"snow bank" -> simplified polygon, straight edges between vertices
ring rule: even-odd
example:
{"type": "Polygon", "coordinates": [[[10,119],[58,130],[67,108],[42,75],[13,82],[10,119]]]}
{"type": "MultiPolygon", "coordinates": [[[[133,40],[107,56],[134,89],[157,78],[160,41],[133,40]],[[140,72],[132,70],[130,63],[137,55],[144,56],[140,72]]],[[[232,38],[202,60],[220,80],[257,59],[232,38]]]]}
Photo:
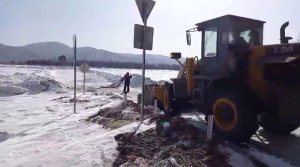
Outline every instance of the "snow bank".
{"type": "Polygon", "coordinates": [[[16,86],[12,85],[0,85],[0,96],[4,96],[15,95],[19,95],[25,93],[27,90],[21,87],[16,86]]]}
{"type": "MultiPolygon", "coordinates": [[[[135,74],[133,74],[132,77],[130,86],[133,87],[141,87],[142,83],[142,79],[143,79],[141,75],[135,74]]],[[[152,84],[155,82],[153,81],[149,78],[145,78],[145,84],[148,85],[152,84]]]]}
{"type": "Polygon", "coordinates": [[[122,75],[115,75],[110,73],[98,71],[90,70],[90,72],[85,76],[87,76],[86,81],[89,82],[98,82],[99,80],[101,81],[105,80],[109,82],[114,82],[120,80],[121,77],[122,79],[122,75]]]}
{"type": "Polygon", "coordinates": [[[18,72],[11,75],[0,75],[0,96],[9,96],[22,94],[28,92],[26,93],[34,94],[39,93],[43,91],[48,91],[50,90],[55,91],[59,91],[63,88],[63,84],[62,84],[55,80],[46,76],[42,76],[35,73],[36,72],[30,73],[22,73],[18,72]]]}
{"type": "MultiPolygon", "coordinates": [[[[105,80],[109,82],[110,82],[114,83],[119,81],[123,76],[124,75],[116,75],[109,73],[105,72],[95,71],[91,70],[87,75],[86,82],[94,82],[92,83],[99,82],[105,80]]],[[[130,81],[130,86],[134,88],[139,87],[141,87],[142,83],[142,76],[138,74],[132,74],[131,83],[130,81]]],[[[146,78],[145,80],[145,84],[152,84],[155,82],[150,79],[151,78],[146,78]]]]}

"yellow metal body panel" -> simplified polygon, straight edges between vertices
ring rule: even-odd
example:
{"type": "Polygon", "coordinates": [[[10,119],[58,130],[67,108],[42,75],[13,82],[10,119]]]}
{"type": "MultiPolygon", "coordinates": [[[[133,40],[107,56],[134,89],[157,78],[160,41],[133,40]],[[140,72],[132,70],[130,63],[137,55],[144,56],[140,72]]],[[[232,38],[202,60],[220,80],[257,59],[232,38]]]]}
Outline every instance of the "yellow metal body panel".
{"type": "Polygon", "coordinates": [[[154,97],[159,101],[163,103],[164,103],[164,95],[165,87],[163,86],[154,86],[153,89],[154,93],[154,97]]]}
{"type": "Polygon", "coordinates": [[[249,56],[249,61],[248,77],[248,81],[250,88],[251,91],[259,97],[266,100],[268,92],[267,86],[268,88],[268,84],[266,80],[264,79],[263,74],[263,64],[259,63],[259,60],[261,60],[261,58],[265,56],[265,47],[263,46],[257,46],[259,47],[254,47],[252,51],[249,56]]]}

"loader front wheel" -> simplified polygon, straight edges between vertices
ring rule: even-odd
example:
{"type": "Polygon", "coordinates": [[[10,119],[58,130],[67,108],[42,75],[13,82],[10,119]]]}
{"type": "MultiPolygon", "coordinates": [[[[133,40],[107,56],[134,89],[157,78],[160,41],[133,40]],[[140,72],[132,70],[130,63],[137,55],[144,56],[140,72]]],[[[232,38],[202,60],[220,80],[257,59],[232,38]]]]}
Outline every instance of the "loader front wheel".
{"type": "Polygon", "coordinates": [[[165,114],[173,117],[173,116],[177,116],[179,113],[180,115],[179,111],[176,106],[174,100],[174,96],[173,89],[171,84],[166,84],[163,99],[163,106],[164,112],[165,114]]]}
{"type": "Polygon", "coordinates": [[[284,123],[281,121],[277,115],[265,114],[260,117],[259,125],[263,127],[264,131],[269,132],[267,133],[282,134],[288,134],[293,131],[297,129],[299,126],[299,124],[292,124],[284,123]]]}
{"type": "Polygon", "coordinates": [[[212,99],[211,107],[214,118],[214,131],[222,137],[229,140],[233,141],[244,142],[248,142],[253,134],[255,133],[258,128],[256,116],[255,112],[251,112],[251,108],[244,94],[239,91],[231,90],[216,90],[212,99]]]}

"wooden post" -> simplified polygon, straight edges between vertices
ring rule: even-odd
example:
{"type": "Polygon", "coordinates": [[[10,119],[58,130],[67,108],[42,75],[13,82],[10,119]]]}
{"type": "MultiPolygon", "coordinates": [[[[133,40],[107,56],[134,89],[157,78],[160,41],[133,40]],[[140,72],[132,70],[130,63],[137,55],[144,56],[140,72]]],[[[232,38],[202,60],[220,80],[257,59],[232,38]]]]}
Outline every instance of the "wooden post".
{"type": "Polygon", "coordinates": [[[211,140],[212,138],[213,123],[214,116],[212,115],[208,115],[207,131],[207,140],[211,140]]]}

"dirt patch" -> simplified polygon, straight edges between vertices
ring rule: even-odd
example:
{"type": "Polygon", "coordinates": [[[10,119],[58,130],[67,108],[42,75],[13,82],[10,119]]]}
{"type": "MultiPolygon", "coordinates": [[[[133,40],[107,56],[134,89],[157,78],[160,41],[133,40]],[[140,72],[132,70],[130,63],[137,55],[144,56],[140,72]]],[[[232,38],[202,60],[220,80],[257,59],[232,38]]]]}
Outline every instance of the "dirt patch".
{"type": "Polygon", "coordinates": [[[61,100],[69,97],[66,96],[61,96],[63,97],[56,98],[50,101],[63,101],[61,100]]]}
{"type": "MultiPolygon", "coordinates": [[[[84,99],[80,99],[76,98],[76,102],[80,103],[91,102],[88,100],[84,99]]],[[[74,98],[71,99],[67,102],[72,103],[74,102],[74,98]]]]}
{"type": "Polygon", "coordinates": [[[95,92],[91,95],[98,96],[103,95],[107,96],[111,99],[123,99],[123,97],[117,94],[110,92],[95,92]]]}
{"type": "MultiPolygon", "coordinates": [[[[111,107],[100,109],[97,114],[93,115],[86,119],[86,121],[87,121],[100,124],[105,128],[115,129],[131,123],[134,122],[139,121],[141,115],[140,111],[141,111],[140,105],[136,103],[131,100],[129,100],[128,99],[126,107],[124,103],[111,107]]],[[[144,119],[152,118],[155,114],[154,108],[151,106],[149,106],[145,108],[144,113],[144,119]]]]}
{"type": "Polygon", "coordinates": [[[218,146],[215,141],[205,141],[205,133],[187,122],[186,120],[180,117],[176,117],[172,119],[165,116],[159,116],[160,118],[156,119],[157,127],[135,135],[131,133],[126,133],[115,136],[115,140],[119,143],[117,149],[119,151],[119,155],[114,162],[113,166],[141,166],[139,165],[148,166],[174,166],[213,167],[219,167],[217,166],[227,167],[231,166],[227,162],[227,156],[220,152],[218,146]],[[165,125],[169,123],[169,127],[165,125]]]}
{"type": "Polygon", "coordinates": [[[96,104],[94,105],[88,106],[84,108],[85,110],[89,109],[103,106],[103,104],[96,104]]]}
{"type": "MultiPolygon", "coordinates": [[[[65,96],[61,96],[63,97],[56,98],[50,101],[58,101],[64,103],[73,103],[74,102],[74,98],[68,99],[66,99],[70,97],[65,96]]],[[[91,102],[89,100],[83,99],[78,99],[77,97],[76,102],[80,103],[91,102]]]]}

